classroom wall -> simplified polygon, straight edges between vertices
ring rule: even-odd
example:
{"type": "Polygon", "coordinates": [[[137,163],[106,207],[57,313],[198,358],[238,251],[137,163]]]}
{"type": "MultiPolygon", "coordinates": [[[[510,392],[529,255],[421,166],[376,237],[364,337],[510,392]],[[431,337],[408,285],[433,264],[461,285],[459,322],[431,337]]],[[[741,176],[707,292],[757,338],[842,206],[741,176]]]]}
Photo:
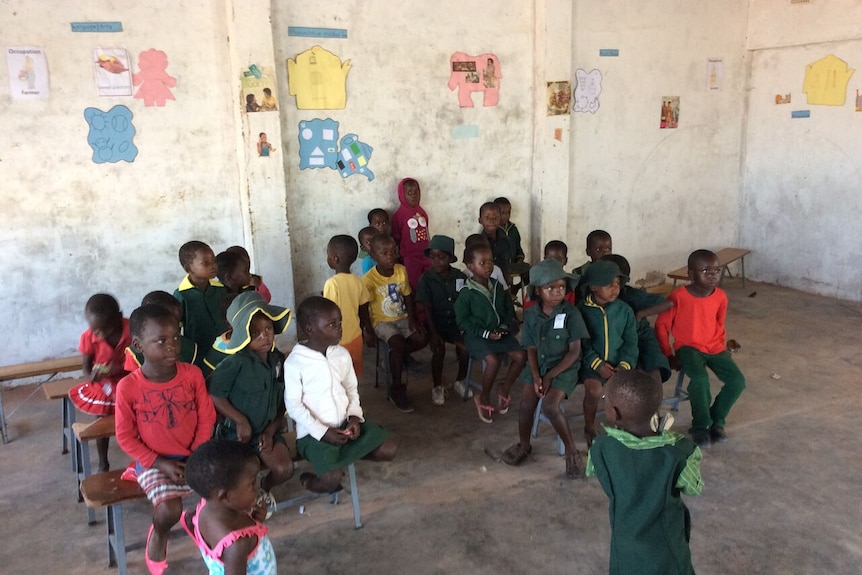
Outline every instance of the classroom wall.
{"type": "Polygon", "coordinates": [[[862,227],[858,215],[862,209],[862,196],[858,191],[862,170],[858,152],[862,145],[862,112],[855,112],[855,92],[862,88],[862,35],[857,24],[862,18],[862,4],[836,1],[796,5],[776,1],[752,0],[749,36],[752,51],[745,152],[745,175],[741,216],[740,244],[755,251],[747,260],[749,275],[757,279],[838,298],[862,301],[862,227]],[[832,53],[856,69],[848,84],[844,106],[809,105],[802,90],[806,66],[832,53]],[[775,105],[775,95],[791,95],[791,104],[775,105]],[[791,119],[791,111],[810,110],[810,118],[791,119]]]}

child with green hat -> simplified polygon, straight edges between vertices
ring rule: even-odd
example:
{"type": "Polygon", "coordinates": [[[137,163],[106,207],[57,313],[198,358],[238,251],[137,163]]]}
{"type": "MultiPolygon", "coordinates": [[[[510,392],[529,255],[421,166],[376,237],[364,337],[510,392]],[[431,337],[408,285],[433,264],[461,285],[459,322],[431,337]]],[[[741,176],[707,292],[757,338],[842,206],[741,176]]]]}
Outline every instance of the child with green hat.
{"type": "Polygon", "coordinates": [[[228,355],[207,378],[207,386],[218,414],[224,418],[216,433],[221,437],[245,442],[255,448],[262,463],[270,471],[261,481],[258,503],[267,505],[269,517],[274,510],[276,503],[270,491],[273,487],[287,481],[293,474],[293,463],[281,433],[285,412],[283,363],[285,356],[275,346],[275,336],[285,331],[291,319],[291,312],[286,308],[267,304],[260,294],[250,291],[239,294],[231,303],[227,311],[227,319],[233,329],[230,338],[223,350],[228,355]]]}
{"type": "Polygon", "coordinates": [[[618,299],[621,287],[628,279],[612,261],[599,260],[590,265],[581,281],[587,295],[578,305],[589,333],[589,339],[584,342],[584,355],[580,376],[585,386],[584,408],[585,436],[589,448],[596,436],[595,419],[598,403],[603,394],[602,388],[606,381],[618,371],[631,370],[637,365],[638,355],[637,327],[634,312],[626,303],[618,299]]]}

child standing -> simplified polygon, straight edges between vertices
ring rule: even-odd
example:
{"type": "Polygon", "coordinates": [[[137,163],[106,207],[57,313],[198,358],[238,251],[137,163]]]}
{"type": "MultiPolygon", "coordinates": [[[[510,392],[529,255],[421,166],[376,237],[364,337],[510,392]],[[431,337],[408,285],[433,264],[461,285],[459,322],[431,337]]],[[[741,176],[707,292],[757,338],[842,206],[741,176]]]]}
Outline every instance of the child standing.
{"type": "Polygon", "coordinates": [[[421,276],[417,290],[416,301],[423,307],[432,353],[432,402],[436,405],[443,405],[445,401],[445,394],[442,382],[443,363],[445,358],[445,343],[454,344],[458,361],[458,371],[454,388],[462,397],[468,390],[465,382],[469,357],[463,345],[463,338],[455,318],[454,302],[467,279],[466,275],[452,266],[458,260],[454,254],[455,246],[453,238],[442,235],[434,235],[431,240],[428,248],[425,252],[431,263],[431,268],[421,276]]]}
{"type": "Polygon", "coordinates": [[[386,235],[390,235],[390,219],[389,214],[385,209],[379,208],[374,208],[368,212],[367,217],[369,226],[375,228],[380,233],[386,235]]]}
{"type": "Polygon", "coordinates": [[[227,248],[226,252],[235,252],[243,258],[251,278],[250,284],[264,299],[267,303],[271,303],[271,293],[260,275],[250,273],[250,264],[251,262],[249,253],[244,247],[236,245],[227,248]]]}
{"type": "MultiPolygon", "coordinates": [[[[125,350],[131,343],[129,321],[122,316],[117,300],[107,294],[95,294],[89,298],[85,306],[85,317],[90,327],[81,335],[78,349],[83,355],[83,375],[89,380],[72,388],[69,392],[70,401],[82,412],[99,417],[114,414],[116,399],[116,384],[129,373],[125,366],[125,350]]],[[[97,439],[97,447],[100,471],[104,472],[109,470],[108,454],[108,438],[97,439]]]]}
{"type": "Polygon", "coordinates": [[[372,268],[377,264],[370,255],[371,245],[371,239],[380,233],[377,229],[371,226],[367,226],[358,232],[358,237],[360,249],[357,260],[351,268],[352,272],[361,278],[372,268]],[[359,264],[357,271],[357,264],[359,264]]]}
{"type": "Polygon", "coordinates": [[[603,394],[602,388],[608,379],[619,371],[630,370],[637,365],[638,353],[637,331],[634,313],[628,305],[618,299],[621,284],[629,278],[623,275],[615,263],[608,261],[597,261],[589,266],[581,281],[588,294],[578,305],[590,336],[584,343],[584,355],[580,376],[585,386],[584,408],[585,436],[589,448],[596,436],[595,419],[598,403],[603,394]]]}
{"type": "Polygon", "coordinates": [[[597,437],[590,451],[586,471],[587,476],[596,476],[610,500],[609,510],[612,533],[609,571],[612,575],[634,573],[648,575],[694,575],[689,544],[691,517],[680,495],[698,495],[704,489],[699,467],[703,456],[698,447],[678,433],[653,426],[662,400],[662,386],[643,371],[618,372],[608,381],[605,400],[608,423],[605,436],[597,437]]]}
{"type": "MultiPolygon", "coordinates": [[[[153,291],[144,296],[141,302],[141,306],[150,305],[157,305],[168,309],[176,320],[178,327],[182,320],[182,305],[170,294],[164,291],[153,291]]],[[[180,335],[180,348],[177,360],[183,363],[191,363],[202,367],[204,353],[200,353],[196,344],[188,338],[180,335]]],[[[131,343],[131,336],[125,352],[124,368],[128,372],[136,371],[143,363],[143,355],[135,350],[131,343]]]]}
{"type": "Polygon", "coordinates": [[[501,218],[500,207],[496,204],[492,202],[485,202],[480,208],[478,221],[482,227],[481,233],[485,236],[491,249],[493,256],[493,263],[501,269],[503,273],[507,273],[511,262],[511,258],[512,250],[511,245],[504,231],[499,228],[501,218]]]}
{"type": "Polygon", "coordinates": [[[376,346],[378,338],[389,343],[389,365],[392,381],[389,399],[400,412],[409,413],[415,410],[407,397],[406,384],[402,384],[402,368],[407,355],[427,345],[427,337],[421,324],[417,321],[413,293],[409,284],[405,267],[395,262],[395,241],[390,237],[377,234],[371,241],[371,256],[377,263],[363,278],[371,300],[360,307],[360,321],[366,336],[366,345],[376,346]]]}
{"type": "Polygon", "coordinates": [[[227,440],[211,440],[198,447],[188,458],[186,472],[188,484],[202,498],[193,514],[183,512],[182,524],[187,533],[194,539],[211,575],[237,574],[272,575],[277,574],[276,555],[267,534],[268,528],[255,519],[251,511],[255,505],[257,493],[257,474],[260,468],[260,463],[253,449],[246,444],[227,440]]]}
{"type": "Polygon", "coordinates": [[[179,329],[171,312],[159,306],[150,305],[140,307],[131,314],[130,323],[133,347],[145,357],[140,369],[123,378],[117,387],[116,434],[118,445],[136,462],[137,480],[154,507],[153,520],[146,539],[145,562],[151,575],[161,575],[167,568],[167,537],[171,527],[179,521],[182,510],[181,497],[191,492],[185,481],[185,460],[192,451],[211,437],[215,420],[215,411],[200,370],[193,365],[176,362],[179,349],[179,329]]]}
{"type": "Polygon", "coordinates": [[[357,243],[352,237],[345,235],[335,235],[327,244],[327,265],[337,273],[325,282],[322,296],[335,302],[341,310],[343,321],[342,340],[338,343],[350,353],[357,378],[361,377],[363,372],[363,342],[358,309],[369,302],[371,298],[362,279],[351,273],[350,269],[357,257],[358,249],[357,243]]]}
{"type": "Polygon", "coordinates": [[[610,234],[603,230],[593,230],[588,235],[586,239],[586,253],[590,259],[580,266],[574,269],[572,273],[583,276],[591,264],[599,260],[605,255],[612,253],[612,239],[610,234]]]}
{"type": "Polygon", "coordinates": [[[228,294],[236,294],[246,291],[256,289],[250,285],[252,281],[249,263],[239,252],[227,250],[218,254],[215,258],[217,269],[217,276],[219,280],[224,286],[228,294]]]}
{"type": "Polygon", "coordinates": [[[430,263],[424,253],[429,244],[428,216],[424,209],[420,206],[421,196],[420,186],[414,178],[404,178],[399,183],[397,188],[398,198],[401,205],[392,218],[392,236],[397,243],[407,274],[411,289],[415,290],[421,275],[430,267],[430,263]]]}
{"type": "Polygon", "coordinates": [[[492,252],[486,245],[465,248],[464,261],[473,274],[472,278],[468,279],[455,304],[456,321],[464,336],[466,347],[471,357],[484,359],[485,369],[483,373],[481,395],[473,397],[479,419],[486,423],[493,423],[493,412],[507,414],[510,402],[510,388],[526,363],[526,354],[513,334],[518,331],[512,301],[499,282],[490,278],[494,265],[492,252]],[[500,354],[508,354],[510,363],[502,387],[498,390],[496,408],[491,406],[490,393],[501,364],[500,354]]]}
{"type": "Polygon", "coordinates": [[[261,481],[259,499],[267,505],[267,517],[275,511],[276,502],[271,492],[272,488],[285,482],[293,475],[293,464],[281,431],[284,421],[284,378],[282,372],[283,355],[275,346],[275,336],[283,333],[290,322],[290,310],[267,304],[257,292],[244,292],[236,297],[227,309],[227,318],[233,330],[224,352],[228,355],[207,378],[207,386],[217,413],[226,419],[219,425],[218,434],[221,438],[241,441],[255,448],[262,462],[270,471],[261,481]]]}
{"type": "Polygon", "coordinates": [[[661,314],[656,320],[655,331],[660,346],[674,369],[682,369],[690,378],[688,390],[692,414],[691,437],[698,446],[709,446],[711,441],[721,442],[726,440],[725,426],[728,413],[745,388],[745,379],[726,348],[725,322],[727,307],[727,296],[719,286],[721,267],[715,254],[707,250],[696,250],[688,257],[688,274],[691,284],[677,288],[669,294],[668,299],[673,304],[673,308],[661,314]],[[712,404],[707,367],[713,371],[724,385],[712,404]],[[672,349],[669,340],[671,333],[675,339],[672,349]]]}
{"type": "MultiPolygon", "coordinates": [[[[494,203],[499,207],[500,213],[499,228],[505,233],[510,245],[511,251],[511,265],[523,264],[525,257],[521,244],[521,237],[518,229],[515,223],[510,221],[512,206],[509,200],[505,197],[499,197],[494,199],[494,203]]],[[[511,269],[507,273],[513,273],[511,269]]],[[[529,269],[528,265],[524,270],[529,269]]]]}
{"type": "Polygon", "coordinates": [[[303,301],[297,311],[299,337],[304,340],[297,344],[285,362],[286,391],[285,402],[290,416],[296,423],[298,453],[314,465],[315,473],[304,473],[299,477],[304,487],[312,492],[327,493],[339,490],[344,468],[359,459],[378,461],[391,461],[396,453],[396,446],[385,429],[378,425],[365,420],[359,399],[357,383],[349,353],[338,344],[342,336],[342,321],[340,309],[335,303],[325,298],[314,296],[303,301]]]}
{"type": "Polygon", "coordinates": [[[525,311],[522,344],[527,350],[528,364],[520,376],[524,381],[519,412],[519,443],[508,448],[502,455],[503,461],[510,465],[520,465],[531,452],[531,431],[535,410],[541,397],[543,412],[548,418],[565,446],[566,477],[573,480],[583,472],[583,463],[565,416],[561,409],[561,401],[569,397],[577,386],[581,352],[581,340],[589,336],[578,308],[564,298],[575,286],[578,279],[566,272],[556,259],[546,259],[531,269],[533,300],[538,303],[525,311]]]}
{"type": "Polygon", "coordinates": [[[173,294],[183,305],[184,317],[183,332],[202,349],[209,349],[218,335],[226,329],[220,311],[220,305],[227,292],[223,284],[215,280],[218,271],[213,250],[205,243],[198,241],[189,241],[181,246],[179,253],[179,260],[187,274],[173,294]]]}

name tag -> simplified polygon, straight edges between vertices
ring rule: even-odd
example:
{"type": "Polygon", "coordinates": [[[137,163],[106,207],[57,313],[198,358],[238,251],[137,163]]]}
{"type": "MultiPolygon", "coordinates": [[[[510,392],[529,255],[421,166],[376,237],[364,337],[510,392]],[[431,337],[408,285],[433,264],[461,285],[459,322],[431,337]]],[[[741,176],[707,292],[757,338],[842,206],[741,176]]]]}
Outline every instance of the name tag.
{"type": "Polygon", "coordinates": [[[554,324],[553,329],[564,329],[565,325],[566,314],[560,313],[555,316],[554,324]]]}

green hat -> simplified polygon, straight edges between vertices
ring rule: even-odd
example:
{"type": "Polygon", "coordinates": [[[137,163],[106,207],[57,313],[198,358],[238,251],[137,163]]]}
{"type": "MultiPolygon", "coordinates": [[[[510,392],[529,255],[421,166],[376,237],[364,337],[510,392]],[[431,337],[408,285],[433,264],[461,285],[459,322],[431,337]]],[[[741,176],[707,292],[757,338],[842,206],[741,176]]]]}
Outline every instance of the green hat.
{"type": "Polygon", "coordinates": [[[431,250],[439,250],[449,254],[452,259],[452,264],[458,261],[455,255],[455,243],[452,238],[444,235],[434,235],[430,241],[429,247],[424,250],[424,255],[428,258],[431,250]]]}
{"type": "Polygon", "coordinates": [[[273,321],[275,334],[282,334],[290,323],[291,313],[287,308],[267,304],[263,297],[255,291],[247,291],[239,294],[230,304],[227,311],[227,319],[233,329],[229,342],[225,345],[224,353],[233,354],[244,348],[251,340],[249,329],[252,317],[259,312],[273,321]]]}
{"type": "Polygon", "coordinates": [[[565,271],[559,261],[552,258],[547,258],[529,269],[530,288],[530,297],[535,300],[538,299],[538,291],[539,287],[547,285],[561,279],[565,279],[569,289],[572,290],[578,285],[579,276],[570,274],[565,271]]]}
{"type": "Polygon", "coordinates": [[[610,285],[615,277],[620,277],[622,283],[628,282],[629,277],[621,272],[618,266],[613,262],[605,260],[600,260],[592,263],[587,269],[582,279],[582,285],[587,287],[594,286],[601,287],[610,285]]]}

